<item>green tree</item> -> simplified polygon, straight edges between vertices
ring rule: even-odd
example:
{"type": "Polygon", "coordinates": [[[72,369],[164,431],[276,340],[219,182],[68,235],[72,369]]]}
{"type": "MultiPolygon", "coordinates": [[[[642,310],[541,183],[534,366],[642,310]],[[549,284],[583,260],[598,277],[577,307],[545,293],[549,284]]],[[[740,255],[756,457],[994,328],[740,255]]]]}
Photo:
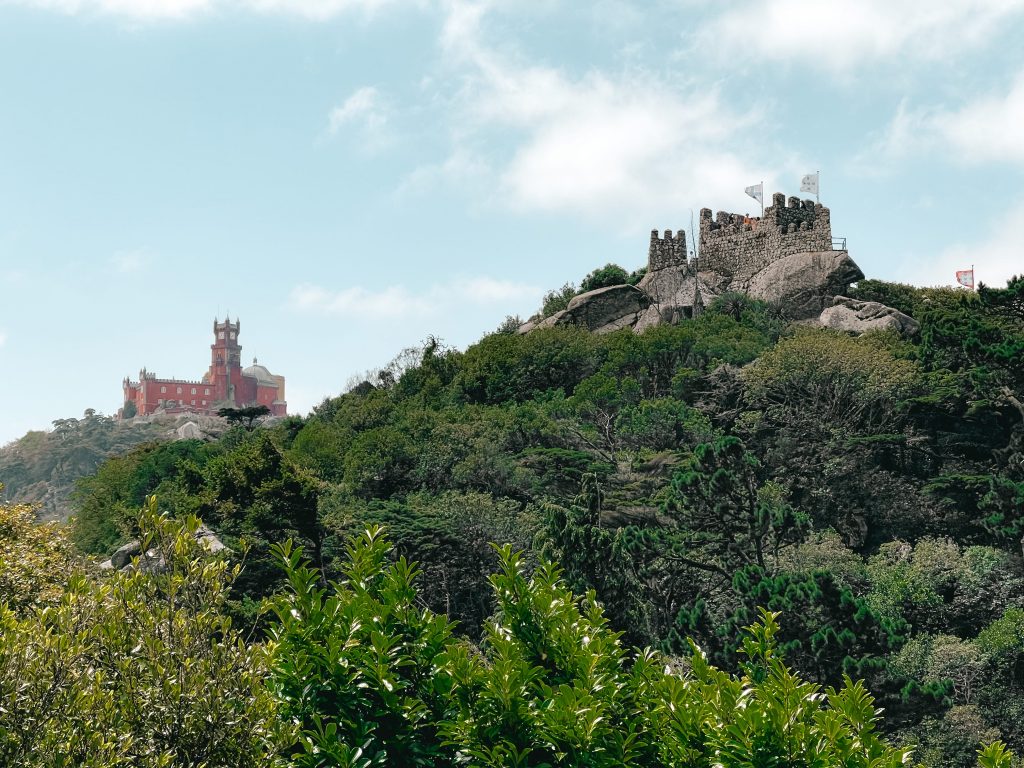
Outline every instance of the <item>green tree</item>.
{"type": "Polygon", "coordinates": [[[574,284],[567,282],[558,291],[550,291],[544,294],[542,301],[542,306],[540,314],[542,318],[547,318],[567,308],[570,301],[578,292],[574,284]]]}
{"type": "Polygon", "coordinates": [[[747,451],[742,441],[734,436],[725,436],[696,447],[692,455],[673,475],[665,509],[673,520],[675,535],[671,552],[666,557],[688,567],[715,573],[726,582],[731,581],[733,572],[745,566],[754,566],[767,571],[770,562],[776,562],[782,549],[799,541],[804,518],[788,505],[779,485],[766,479],[766,470],[759,460],[747,451]]]}
{"type": "Polygon", "coordinates": [[[897,342],[891,337],[876,335],[857,338],[825,329],[801,331],[781,341],[744,372],[748,403],[777,415],[777,421],[783,421],[796,412],[810,413],[820,423],[860,434],[874,434],[891,429],[898,415],[900,402],[914,394],[918,371],[914,363],[898,356],[897,342]]]}
{"type": "Polygon", "coordinates": [[[318,513],[318,499],[322,484],[316,477],[297,465],[283,453],[268,430],[258,430],[251,433],[240,432],[241,441],[230,450],[212,459],[199,471],[189,473],[181,479],[190,495],[187,511],[199,515],[219,532],[231,546],[245,542],[250,550],[247,567],[235,584],[236,596],[258,599],[269,594],[280,581],[280,574],[270,554],[270,543],[291,537],[305,544],[319,567],[324,568],[327,533],[318,513]]]}
{"type": "Polygon", "coordinates": [[[230,407],[219,408],[217,415],[227,420],[229,424],[236,425],[240,425],[249,431],[254,429],[258,421],[271,413],[270,408],[265,405],[256,405],[238,408],[230,407]]]}
{"type": "MultiPolygon", "coordinates": [[[[0,503],[0,603],[15,614],[22,615],[34,607],[40,608],[51,605],[59,599],[76,564],[76,560],[65,530],[56,523],[37,524],[36,509],[29,505],[11,505],[0,503]]],[[[0,495],[5,487],[0,482],[0,495]]]]}
{"type": "Polygon", "coordinates": [[[735,661],[734,650],[742,638],[743,628],[756,618],[761,607],[779,614],[782,623],[777,642],[788,662],[816,681],[829,684],[841,684],[844,675],[881,682],[886,657],[901,645],[908,628],[900,619],[890,620],[875,613],[864,599],[838,584],[830,573],[822,571],[805,574],[779,573],[772,576],[755,567],[748,567],[735,574],[732,587],[739,605],[723,619],[715,623],[716,646],[725,651],[717,656],[725,666],[735,661]]]}
{"type": "Polygon", "coordinates": [[[270,765],[279,740],[291,728],[277,720],[264,681],[266,671],[265,650],[261,645],[247,646],[222,611],[238,566],[208,554],[195,536],[198,520],[173,521],[158,514],[155,498],[149,500],[140,521],[145,547],[156,553],[150,567],[133,567],[98,580],[79,570],[70,573],[59,599],[22,617],[0,603],[0,751],[0,763],[35,768],[82,766],[109,768],[221,765],[240,766],[270,765]]]}
{"type": "Polygon", "coordinates": [[[107,554],[127,539],[137,534],[138,510],[149,495],[159,494],[166,508],[173,508],[180,491],[176,482],[186,472],[197,471],[220,451],[220,447],[195,440],[183,440],[166,443],[148,443],[135,447],[124,455],[110,458],[98,467],[95,473],[79,479],[71,498],[75,514],[70,526],[71,539],[84,553],[107,554]]]}
{"type": "Polygon", "coordinates": [[[609,263],[602,267],[594,270],[583,279],[580,284],[580,294],[601,288],[629,283],[630,275],[626,270],[615,264],[609,263]]]}

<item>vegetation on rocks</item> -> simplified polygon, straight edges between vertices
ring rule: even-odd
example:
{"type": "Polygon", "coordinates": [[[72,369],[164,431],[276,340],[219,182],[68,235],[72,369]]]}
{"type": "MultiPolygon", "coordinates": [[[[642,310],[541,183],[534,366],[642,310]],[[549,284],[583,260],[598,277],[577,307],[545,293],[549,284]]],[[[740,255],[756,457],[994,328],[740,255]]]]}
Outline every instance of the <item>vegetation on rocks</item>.
{"type": "Polygon", "coordinates": [[[65,521],[71,512],[70,497],[79,478],[90,475],[108,458],[121,455],[139,444],[166,439],[167,424],[137,421],[121,422],[88,409],[81,418],[56,419],[50,432],[33,431],[5,446],[0,446],[0,479],[5,485],[7,498],[13,502],[36,504],[41,518],[65,521]]]}

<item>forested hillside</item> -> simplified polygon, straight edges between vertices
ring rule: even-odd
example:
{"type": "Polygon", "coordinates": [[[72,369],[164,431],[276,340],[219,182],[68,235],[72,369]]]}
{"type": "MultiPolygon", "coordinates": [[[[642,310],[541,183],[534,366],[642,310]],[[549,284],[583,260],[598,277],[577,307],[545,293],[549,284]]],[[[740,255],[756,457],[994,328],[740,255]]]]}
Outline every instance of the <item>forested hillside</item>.
{"type": "Polygon", "coordinates": [[[14,503],[32,503],[37,505],[37,516],[47,520],[66,520],[70,513],[70,497],[79,478],[93,474],[102,462],[111,457],[121,455],[141,443],[169,439],[168,432],[173,436],[172,420],[153,421],[135,420],[122,422],[89,409],[80,418],[64,418],[53,421],[53,429],[47,432],[32,431],[7,445],[0,447],[0,482],[4,483],[7,496],[14,503]]]}
{"type": "MultiPolygon", "coordinates": [[[[307,748],[325,749],[334,727],[380,747],[379,737],[352,724],[385,716],[352,711],[350,724],[314,719],[328,694],[303,692],[303,682],[337,675],[311,647],[333,633],[319,584],[340,579],[344,607],[404,599],[403,621],[416,614],[423,647],[437,653],[401,662],[447,670],[427,695],[411,670],[421,723],[444,723],[416,764],[440,765],[453,742],[479,765],[613,765],[625,760],[624,733],[605,731],[585,712],[678,736],[690,746],[651,746],[638,734],[636,765],[701,765],[709,741],[687,741],[667,723],[640,725],[645,657],[623,649],[651,647],[678,666],[680,676],[660,671],[651,712],[662,712],[673,680],[698,680],[702,686],[764,685],[790,673],[771,667],[776,649],[796,674],[827,687],[861,679],[886,713],[882,731],[893,745],[916,745],[913,758],[931,766],[974,766],[979,743],[1003,740],[1020,752],[1024,738],[1024,279],[970,293],[861,281],[856,297],[881,301],[914,317],[922,326],[914,339],[873,333],[859,337],[788,322],[778,309],[735,294],[721,297],[701,316],[678,325],[600,335],[556,327],[516,336],[511,322],[461,353],[428,339],[413,363],[323,402],[308,418],[291,418],[270,428],[235,429],[216,442],[183,441],[134,449],[80,482],[72,538],[82,551],[104,556],[139,530],[137,511],[151,493],[175,519],[202,518],[245,563],[217,596],[239,632],[278,639],[289,660],[274,667],[274,705],[308,727],[307,748]],[[567,747],[554,759],[536,743],[589,743],[581,734],[541,737],[501,707],[524,705],[525,690],[572,713],[558,727],[600,733],[606,762],[584,759],[567,747]],[[404,563],[392,566],[378,537],[350,539],[377,524],[420,573],[413,595],[404,563]],[[615,681],[607,700],[579,699],[581,674],[615,681]],[[573,655],[597,641],[616,661],[601,673],[602,651],[585,661],[573,655]],[[543,567],[530,583],[525,575],[549,559],[561,565],[564,584],[543,567]],[[279,544],[289,538],[302,547],[312,571],[279,544]],[[258,604],[287,586],[273,613],[259,612],[258,604]],[[462,637],[484,651],[452,651],[449,638],[462,637]],[[509,718],[508,742],[487,730],[509,718]],[[730,682],[707,663],[747,679],[730,682]],[[594,595],[575,603],[565,590],[594,595]],[[707,655],[693,656],[688,637],[707,655]]],[[[349,629],[378,671],[393,663],[388,637],[411,637],[405,623],[365,637],[349,629]]],[[[335,762],[299,761],[295,765],[363,765],[358,756],[338,754],[335,762]]],[[[859,764],[792,759],[779,765],[859,764]]]]}

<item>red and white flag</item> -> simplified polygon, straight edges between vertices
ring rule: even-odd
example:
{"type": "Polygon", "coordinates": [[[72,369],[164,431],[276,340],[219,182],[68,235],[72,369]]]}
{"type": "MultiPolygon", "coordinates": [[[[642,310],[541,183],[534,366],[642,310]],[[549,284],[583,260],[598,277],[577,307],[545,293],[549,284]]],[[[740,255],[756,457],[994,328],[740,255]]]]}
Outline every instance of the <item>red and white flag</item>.
{"type": "Polygon", "coordinates": [[[974,278],[974,272],[973,268],[968,270],[960,270],[956,271],[956,279],[959,285],[972,289],[975,287],[974,278]]]}

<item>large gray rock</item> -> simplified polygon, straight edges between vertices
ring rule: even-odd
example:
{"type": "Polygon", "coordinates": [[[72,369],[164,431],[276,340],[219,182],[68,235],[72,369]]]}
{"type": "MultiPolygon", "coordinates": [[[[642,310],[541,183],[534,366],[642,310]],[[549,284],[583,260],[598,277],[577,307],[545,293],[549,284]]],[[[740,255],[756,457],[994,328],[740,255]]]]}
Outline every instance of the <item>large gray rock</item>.
{"type": "Polygon", "coordinates": [[[211,529],[208,528],[205,524],[201,524],[195,533],[195,538],[209,553],[214,554],[228,549],[214,533],[211,529]]]}
{"type": "Polygon", "coordinates": [[[176,429],[177,440],[185,440],[202,439],[202,432],[198,424],[193,421],[188,421],[176,429]]]}
{"type": "Polygon", "coordinates": [[[656,303],[667,303],[676,299],[686,286],[690,287],[691,294],[690,301],[692,302],[693,277],[681,268],[666,268],[647,272],[639,282],[637,287],[649,296],[656,303]]]}
{"type": "Polygon", "coordinates": [[[132,540],[115,551],[111,556],[109,561],[112,568],[116,570],[120,570],[130,564],[133,558],[142,554],[141,542],[137,540],[132,540]]]}
{"type": "Polygon", "coordinates": [[[564,311],[556,314],[539,324],[541,326],[548,324],[555,325],[576,325],[598,333],[609,332],[634,325],[639,317],[651,304],[651,299],[637,287],[629,285],[618,285],[597,289],[575,296],[564,311]]]}
{"type": "Polygon", "coordinates": [[[518,328],[516,332],[519,335],[524,335],[535,329],[538,325],[540,321],[531,319],[521,324],[518,328]]]}
{"type": "Polygon", "coordinates": [[[817,251],[792,254],[774,262],[755,274],[745,287],[732,285],[733,290],[743,290],[753,298],[780,304],[791,319],[804,319],[819,316],[823,309],[831,304],[832,297],[846,292],[852,282],[863,279],[864,275],[846,251],[817,251]]]}
{"type": "Polygon", "coordinates": [[[917,335],[920,327],[918,322],[909,316],[895,309],[877,302],[862,301],[842,296],[834,296],[832,306],[824,308],[818,320],[824,326],[859,335],[866,332],[876,330],[891,330],[905,336],[917,335]]]}
{"type": "Polygon", "coordinates": [[[694,305],[699,288],[700,297],[704,306],[719,295],[719,291],[704,278],[714,276],[714,273],[703,273],[696,275],[678,268],[666,268],[647,273],[637,287],[651,298],[651,306],[640,315],[633,329],[639,334],[650,327],[662,324],[674,324],[694,315],[694,305]]]}
{"type": "Polygon", "coordinates": [[[566,310],[561,310],[536,323],[534,327],[538,328],[551,327],[562,324],[562,320],[566,314],[566,310]]]}
{"type": "Polygon", "coordinates": [[[671,322],[668,315],[663,315],[657,304],[652,304],[638,316],[636,322],[633,326],[634,333],[640,334],[649,328],[665,324],[671,322]]]}
{"type": "MultiPolygon", "coordinates": [[[[116,550],[107,561],[101,563],[100,568],[104,570],[121,570],[131,565],[133,559],[138,557],[141,570],[146,571],[162,571],[165,565],[165,560],[162,552],[155,548],[143,552],[141,542],[137,539],[129,542],[116,550]]],[[[194,537],[208,553],[213,554],[224,551],[228,549],[206,525],[201,524],[195,532],[194,537]]]]}

